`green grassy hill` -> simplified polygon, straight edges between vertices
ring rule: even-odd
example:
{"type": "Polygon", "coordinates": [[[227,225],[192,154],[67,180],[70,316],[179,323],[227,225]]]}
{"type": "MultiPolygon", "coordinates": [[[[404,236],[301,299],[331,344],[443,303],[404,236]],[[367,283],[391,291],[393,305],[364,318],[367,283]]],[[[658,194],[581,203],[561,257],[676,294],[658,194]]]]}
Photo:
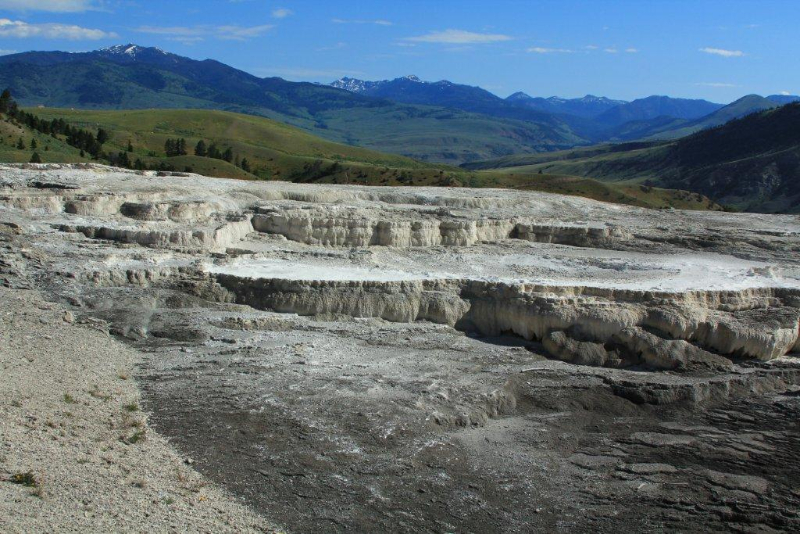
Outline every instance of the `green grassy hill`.
{"type": "MultiPolygon", "coordinates": [[[[606,201],[653,208],[718,209],[706,198],[684,192],[602,183],[594,180],[570,176],[504,171],[477,172],[447,165],[421,162],[406,157],[382,153],[363,148],[330,142],[293,127],[264,118],[227,112],[204,110],[168,110],[94,111],[39,108],[27,110],[44,120],[63,119],[71,126],[94,132],[101,127],[110,133],[102,151],[109,153],[126,151],[129,141],[133,149],[129,156],[132,161],[139,159],[152,168],[164,163],[178,171],[190,170],[203,175],[232,178],[344,184],[470,187],[500,187],[575,195],[606,201]],[[247,158],[251,166],[251,173],[225,161],[192,155],[194,146],[201,140],[208,144],[214,143],[223,150],[230,147],[238,158],[247,158]],[[163,149],[166,139],[185,138],[191,155],[167,157],[163,149]]],[[[80,151],[68,145],[63,136],[51,137],[12,123],[7,120],[0,121],[0,161],[27,162],[31,157],[30,140],[36,138],[40,156],[44,162],[90,162],[90,157],[80,157],[80,151]],[[15,148],[20,137],[24,139],[25,149],[15,148]]]]}
{"type": "Polygon", "coordinates": [[[693,191],[711,198],[720,203],[751,211],[800,213],[800,104],[795,103],[753,114],[675,141],[608,145],[546,154],[514,156],[466,165],[469,170],[514,173],[534,173],[565,174],[630,185],[637,184],[693,191]]]}

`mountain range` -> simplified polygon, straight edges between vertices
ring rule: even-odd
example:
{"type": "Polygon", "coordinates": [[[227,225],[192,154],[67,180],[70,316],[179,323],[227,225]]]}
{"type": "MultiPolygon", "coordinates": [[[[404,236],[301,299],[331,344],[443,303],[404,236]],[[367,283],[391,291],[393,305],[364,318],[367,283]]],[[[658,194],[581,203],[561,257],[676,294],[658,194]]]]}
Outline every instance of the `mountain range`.
{"type": "Polygon", "coordinates": [[[126,44],[83,53],[51,52],[27,52],[0,57],[0,86],[10,88],[21,105],[89,109],[140,109],[159,108],[224,110],[262,116],[299,127],[330,140],[429,161],[456,164],[511,155],[555,151],[607,141],[676,137],[797,98],[788,96],[748,97],[728,106],[705,101],[653,96],[629,102],[588,95],[580,99],[536,98],[518,92],[505,99],[483,89],[448,81],[426,82],[412,75],[386,81],[369,81],[344,78],[329,85],[287,81],[280,78],[260,78],[214,60],[195,60],[158,49],[126,44]]]}
{"type": "Polygon", "coordinates": [[[21,105],[89,109],[114,109],[183,108],[224,110],[259,115],[300,127],[330,140],[412,157],[422,160],[456,163],[510,154],[561,149],[588,143],[564,122],[544,114],[537,120],[526,121],[489,116],[441,106],[407,104],[362,95],[323,85],[272,78],[260,78],[213,60],[199,61],[155,49],[130,44],[81,53],[51,52],[28,52],[0,57],[0,86],[9,87],[21,105]]]}
{"type": "Polygon", "coordinates": [[[392,80],[368,81],[345,77],[335,81],[329,85],[358,94],[412,104],[435,105],[475,112],[496,117],[514,118],[529,121],[546,121],[542,114],[554,116],[568,125],[574,133],[592,142],[620,141],[644,138],[676,138],[709,127],[720,125],[729,120],[788,103],[798,101],[800,97],[791,95],[772,95],[765,97],[750,94],[728,105],[697,99],[683,99],[656,95],[631,101],[618,100],[590,95],[580,98],[567,99],[554,96],[548,98],[532,97],[522,92],[517,92],[503,99],[481,88],[457,84],[448,81],[426,82],[413,74],[392,80]]]}

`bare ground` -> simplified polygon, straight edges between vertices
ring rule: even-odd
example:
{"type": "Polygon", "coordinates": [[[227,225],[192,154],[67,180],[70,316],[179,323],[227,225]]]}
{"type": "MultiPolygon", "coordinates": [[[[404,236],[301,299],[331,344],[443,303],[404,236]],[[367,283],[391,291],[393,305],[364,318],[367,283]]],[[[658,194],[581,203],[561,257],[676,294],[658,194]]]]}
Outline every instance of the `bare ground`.
{"type": "Polygon", "coordinates": [[[74,324],[72,315],[40,298],[35,291],[0,288],[0,481],[0,532],[272,532],[268,523],[225,492],[207,483],[165,439],[152,431],[146,414],[140,410],[141,398],[132,375],[141,355],[88,324],[74,324]]]}

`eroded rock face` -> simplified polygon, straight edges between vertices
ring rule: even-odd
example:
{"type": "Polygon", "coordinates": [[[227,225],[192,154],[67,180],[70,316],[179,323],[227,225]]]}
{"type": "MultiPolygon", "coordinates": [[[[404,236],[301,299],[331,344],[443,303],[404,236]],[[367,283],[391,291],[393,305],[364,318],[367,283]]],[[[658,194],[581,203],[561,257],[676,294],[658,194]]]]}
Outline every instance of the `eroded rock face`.
{"type": "Polygon", "coordinates": [[[115,267],[85,270],[83,276],[100,285],[104,279],[142,281],[162,278],[164,259],[191,270],[226,289],[237,302],[260,309],[311,316],[348,316],[402,322],[429,321],[490,336],[510,333],[545,344],[552,356],[577,363],[616,367],[639,363],[659,369],[685,369],[697,365],[723,369],[730,358],[775,359],[800,347],[798,323],[800,276],[794,261],[784,261],[781,255],[797,245],[798,221],[790,217],[759,218],[718,214],[655,212],[602,204],[581,199],[490,191],[416,190],[306,187],[286,184],[250,184],[185,176],[157,176],[92,167],[87,169],[37,167],[4,169],[2,205],[10,216],[99,241],[145,247],[122,278],[115,267]],[[726,224],[733,254],[747,249],[755,235],[776,237],[773,247],[760,245],[761,262],[726,256],[691,253],[676,248],[671,255],[644,254],[672,228],[684,232],[694,221],[694,231],[682,239],[700,243],[713,225],[717,235],[726,224]],[[299,245],[283,248],[273,239],[282,237],[299,245]],[[614,256],[598,259],[596,251],[618,250],[614,256]],[[194,254],[191,261],[175,257],[177,251],[194,254]],[[558,257],[564,248],[553,245],[571,245],[570,254],[558,257]],[[431,263],[426,262],[436,250],[446,250],[431,263]],[[153,260],[147,251],[168,250],[153,260]],[[218,255],[230,250],[230,260],[218,255]]]}
{"type": "MultiPolygon", "coordinates": [[[[198,458],[206,473],[299,530],[421,530],[472,531],[564,528],[564,517],[585,517],[585,509],[601,511],[603,499],[585,491],[585,470],[602,474],[602,490],[617,500],[643,499],[642,520],[626,518],[631,528],[665,524],[656,511],[674,483],[685,486],[698,504],[680,512],[688,522],[696,509],[709,529],[717,528],[717,502],[704,494],[756,495],[762,509],[787,506],[790,493],[777,471],[765,476],[735,470],[742,449],[759,447],[737,435],[722,453],[718,445],[731,420],[702,415],[735,402],[773,422],[788,399],[800,379],[800,222],[797,217],[645,210],[562,196],[497,190],[381,188],[242,182],[189,175],[164,176],[92,166],[31,166],[0,166],[0,280],[8,286],[37,288],[71,307],[73,320],[106,330],[149,353],[142,383],[160,428],[198,458]],[[719,430],[664,429],[692,418],[719,430]],[[346,505],[314,511],[302,504],[305,498],[346,505]],[[652,451],[677,450],[681,464],[652,451]],[[684,465],[691,454],[702,468],[690,473],[684,465]],[[590,448],[566,448],[561,434],[590,448]],[[545,496],[538,515],[530,501],[532,495],[545,496]],[[594,439],[595,426],[608,440],[594,439]]],[[[780,520],[754,516],[752,522],[774,528],[780,520]]],[[[569,525],[578,530],[598,527],[577,519],[569,525]]],[[[800,443],[788,426],[784,443],[800,443]]]]}

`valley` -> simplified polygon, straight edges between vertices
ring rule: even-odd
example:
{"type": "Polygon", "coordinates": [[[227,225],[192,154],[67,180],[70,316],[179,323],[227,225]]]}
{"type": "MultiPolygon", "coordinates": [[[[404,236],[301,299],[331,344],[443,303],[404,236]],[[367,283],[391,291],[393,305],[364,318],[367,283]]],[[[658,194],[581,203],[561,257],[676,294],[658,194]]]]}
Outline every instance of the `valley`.
{"type": "Polygon", "coordinates": [[[655,186],[683,189],[709,195],[720,203],[749,211],[786,212],[797,213],[800,208],[798,153],[800,149],[800,104],[793,103],[746,116],[674,141],[626,143],[529,156],[512,156],[496,160],[464,165],[471,170],[489,169],[512,173],[532,173],[545,172],[590,177],[615,183],[641,183],[644,187],[655,186]]]}
{"type": "MultiPolygon", "coordinates": [[[[301,130],[265,118],[227,112],[200,110],[87,111],[49,108],[36,108],[29,111],[33,117],[49,123],[54,120],[66,121],[69,126],[89,132],[105,131],[108,137],[103,146],[104,160],[122,166],[148,168],[167,171],[194,172],[208,176],[313,183],[462,187],[505,187],[570,194],[625,204],[661,208],[672,207],[686,209],[721,209],[707,198],[681,191],[653,188],[646,191],[637,186],[620,186],[577,177],[532,173],[477,173],[453,166],[427,163],[358,147],[334,143],[311,135],[301,130]],[[197,155],[196,146],[201,140],[207,148],[214,144],[221,151],[231,150],[230,160],[197,155]],[[183,139],[186,144],[185,155],[166,155],[165,144],[171,139],[183,139]],[[241,168],[246,159],[248,170],[241,168]]],[[[35,152],[44,163],[93,162],[94,157],[67,143],[66,135],[45,135],[12,118],[0,123],[0,159],[7,162],[30,162],[35,152]],[[36,149],[29,148],[34,140],[37,145],[36,149]]]]}

